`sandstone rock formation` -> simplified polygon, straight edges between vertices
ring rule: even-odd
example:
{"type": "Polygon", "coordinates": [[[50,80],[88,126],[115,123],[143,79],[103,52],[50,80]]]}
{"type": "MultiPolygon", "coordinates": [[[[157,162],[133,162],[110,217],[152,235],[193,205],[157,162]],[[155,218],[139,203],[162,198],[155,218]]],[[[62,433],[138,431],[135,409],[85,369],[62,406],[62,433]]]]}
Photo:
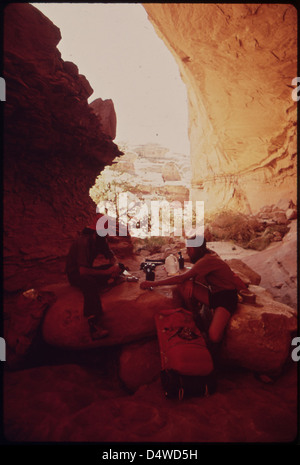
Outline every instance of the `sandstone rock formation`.
{"type": "Polygon", "coordinates": [[[246,285],[252,284],[257,285],[259,285],[261,281],[261,276],[252,269],[245,263],[242,260],[234,258],[236,259],[231,259],[225,260],[230,267],[233,272],[239,276],[246,285]]]}
{"type": "Polygon", "coordinates": [[[45,283],[64,269],[60,260],[66,253],[71,241],[95,212],[95,206],[89,196],[89,190],[100,170],[120,154],[119,149],[101,129],[97,118],[86,101],[93,91],[85,77],[79,74],[76,64],[63,61],[56,46],[61,38],[59,29],[39,11],[29,4],[10,4],[5,8],[4,23],[4,75],[7,87],[7,99],[4,109],[4,165],[4,288],[10,291],[29,289],[43,278],[45,283]]]}
{"type": "Polygon", "coordinates": [[[189,103],[189,132],[191,148],[193,199],[205,200],[206,210],[227,207],[247,212],[256,212],[261,206],[270,204],[281,199],[296,199],[296,160],[297,146],[296,141],[297,104],[292,98],[292,80],[297,74],[297,9],[291,4],[196,4],[177,3],[149,4],[143,5],[157,32],[174,55],[187,88],[189,103]]]}
{"type": "Polygon", "coordinates": [[[243,260],[247,265],[255,269],[261,276],[261,285],[271,293],[275,300],[286,304],[296,309],[298,301],[297,296],[297,221],[293,221],[289,233],[283,238],[282,242],[274,243],[262,252],[247,256],[243,260]]]}
{"type": "Polygon", "coordinates": [[[116,131],[117,119],[114,107],[113,101],[110,99],[103,100],[99,98],[90,103],[90,107],[94,112],[97,116],[100,122],[102,132],[113,140],[115,139],[116,135],[116,131]]]}
{"type": "MultiPolygon", "coordinates": [[[[93,354],[88,350],[85,360],[79,351],[61,351],[51,355],[46,349],[44,365],[15,372],[4,372],[4,426],[6,439],[13,441],[111,441],[115,442],[172,441],[220,442],[259,441],[269,442],[293,440],[296,432],[297,414],[296,364],[291,363],[275,384],[263,385],[249,372],[224,371],[219,375],[217,392],[210,397],[186,399],[183,403],[166,401],[159,378],[160,366],[157,340],[123,345],[120,356],[110,347],[99,348],[93,354]],[[129,397],[128,388],[133,394],[129,397]]],[[[295,317],[287,306],[283,312],[283,306],[277,305],[278,314],[274,309],[241,306],[228,329],[223,348],[224,362],[229,354],[232,361],[255,371],[258,367],[266,373],[275,374],[277,369],[281,367],[289,345],[286,336],[295,329],[295,317]]],[[[259,301],[271,302],[263,289],[253,286],[259,301]]],[[[124,337],[119,334],[119,341],[127,339],[129,332],[124,337]]],[[[73,326],[72,318],[65,322],[73,326]]],[[[145,319],[140,311],[140,319],[145,319]]],[[[126,318],[124,311],[121,318],[126,318]]]]}
{"type": "Polygon", "coordinates": [[[67,284],[46,286],[44,290],[54,292],[57,297],[57,302],[50,308],[45,317],[43,325],[43,337],[47,343],[58,347],[70,349],[87,349],[95,347],[118,345],[142,339],[156,334],[153,316],[157,311],[167,308],[172,308],[172,299],[163,296],[158,292],[141,291],[138,283],[125,282],[103,294],[101,300],[103,307],[103,326],[109,328],[109,336],[98,341],[91,340],[87,322],[82,313],[83,305],[83,297],[80,291],[67,284]]]}
{"type": "MultiPolygon", "coordinates": [[[[46,286],[43,291],[54,292],[58,300],[47,311],[43,324],[43,337],[47,344],[57,347],[68,349],[86,349],[105,346],[122,345],[132,342],[141,341],[148,337],[156,337],[156,331],[154,321],[154,315],[161,310],[174,308],[175,303],[172,298],[165,295],[159,290],[155,289],[151,292],[141,290],[138,283],[131,283],[125,282],[103,293],[101,299],[104,311],[103,324],[109,331],[109,336],[98,341],[91,340],[87,322],[82,313],[83,299],[81,292],[66,284],[46,286]]],[[[263,373],[280,373],[289,355],[292,334],[297,328],[296,311],[289,307],[273,300],[272,296],[261,287],[250,284],[249,289],[257,295],[257,307],[249,304],[240,303],[237,311],[231,319],[225,336],[222,352],[224,359],[228,360],[230,364],[263,373]]],[[[243,269],[245,277],[253,282],[259,282],[259,276],[244,264],[243,269]]],[[[138,380],[144,380],[143,374],[137,374],[135,380],[128,384],[128,388],[138,387],[138,380]]],[[[122,366],[122,375],[128,383],[128,363],[122,366]]],[[[147,354],[149,347],[143,345],[139,350],[140,356],[147,354]]],[[[122,358],[132,357],[130,349],[122,358]]],[[[137,366],[143,370],[143,365],[140,360],[137,366]]],[[[237,262],[240,270],[241,263],[237,262]]]]}
{"type": "Polygon", "coordinates": [[[296,334],[297,328],[297,315],[296,311],[289,307],[273,300],[272,296],[264,289],[258,286],[250,285],[249,290],[256,294],[256,301],[257,307],[251,304],[239,304],[237,312],[232,317],[227,328],[221,350],[222,358],[230,362],[230,364],[237,365],[260,373],[264,373],[276,375],[280,374],[285,363],[290,355],[292,334],[296,334]]]}
{"type": "MultiPolygon", "coordinates": [[[[291,308],[274,301],[262,287],[250,285],[250,289],[257,295],[258,308],[252,305],[240,304],[227,329],[221,350],[224,371],[219,375],[216,394],[207,398],[191,398],[182,403],[165,401],[159,377],[160,369],[159,347],[155,336],[154,313],[162,308],[172,308],[174,302],[157,288],[152,292],[140,290],[137,283],[125,283],[106,292],[102,297],[105,313],[104,323],[110,330],[110,336],[100,341],[91,341],[88,336],[88,328],[82,316],[82,298],[79,291],[63,283],[45,287],[43,292],[54,292],[58,300],[47,310],[43,325],[43,334],[47,345],[36,348],[33,362],[48,366],[29,367],[16,373],[6,372],[4,378],[5,400],[4,413],[5,436],[11,440],[34,441],[81,441],[174,441],[178,440],[203,442],[210,441],[257,441],[292,440],[295,435],[297,394],[296,385],[296,367],[290,359],[290,340],[297,327],[296,313],[291,308]],[[275,384],[263,385],[249,372],[228,371],[228,365],[279,377],[275,384]],[[274,429],[274,420],[280,427],[274,429]],[[244,425],[241,433],[241,417],[244,425]],[[89,427],[81,428],[82,422],[89,427]]],[[[238,259],[231,262],[234,271],[240,271],[249,282],[258,282],[259,278],[255,272],[238,259]]]]}
{"type": "Polygon", "coordinates": [[[36,290],[30,290],[20,295],[16,303],[11,309],[8,322],[5,322],[4,333],[6,344],[7,353],[6,362],[7,366],[11,369],[16,369],[20,367],[24,361],[36,339],[46,310],[53,304],[56,299],[55,294],[50,292],[39,292],[36,290]]]}

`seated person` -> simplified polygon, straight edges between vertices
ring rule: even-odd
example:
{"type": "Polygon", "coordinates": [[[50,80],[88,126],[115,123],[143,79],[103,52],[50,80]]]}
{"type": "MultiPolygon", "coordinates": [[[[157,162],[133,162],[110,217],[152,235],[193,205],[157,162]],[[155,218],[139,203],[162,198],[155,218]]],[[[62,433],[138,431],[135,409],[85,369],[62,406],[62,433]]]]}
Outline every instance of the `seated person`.
{"type": "Polygon", "coordinates": [[[187,247],[187,252],[193,265],[191,269],[181,274],[157,281],[144,281],[139,285],[143,289],[160,286],[177,284],[177,290],[184,302],[185,307],[189,310],[193,311],[198,302],[206,305],[213,310],[213,317],[208,332],[209,339],[213,343],[219,343],[222,339],[225,328],[231,316],[237,308],[238,298],[234,274],[228,265],[213,251],[207,248],[205,238],[203,244],[198,247],[187,247]]]}
{"type": "Polygon", "coordinates": [[[66,265],[66,272],[69,282],[73,286],[77,287],[82,291],[84,298],[84,305],[83,312],[88,321],[92,339],[99,339],[108,335],[108,331],[99,326],[100,319],[103,312],[99,294],[99,290],[105,286],[111,278],[115,278],[121,274],[123,270],[120,267],[115,256],[109,247],[106,238],[98,235],[96,229],[98,217],[94,223],[86,227],[72,245],[67,256],[66,265]],[[93,267],[93,262],[100,254],[109,260],[109,264],[96,267],[93,267]]]}

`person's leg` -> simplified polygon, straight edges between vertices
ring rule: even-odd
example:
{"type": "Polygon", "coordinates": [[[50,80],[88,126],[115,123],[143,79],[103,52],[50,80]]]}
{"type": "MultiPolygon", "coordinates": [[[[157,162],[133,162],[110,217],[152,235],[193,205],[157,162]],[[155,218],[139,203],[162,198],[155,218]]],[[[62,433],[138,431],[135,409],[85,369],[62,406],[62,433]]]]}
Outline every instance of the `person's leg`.
{"type": "Polygon", "coordinates": [[[206,340],[207,346],[212,356],[215,367],[218,367],[219,363],[219,358],[221,343],[226,326],[231,316],[230,312],[224,308],[219,306],[214,310],[213,317],[208,329],[208,336],[206,340]]]}
{"type": "Polygon", "coordinates": [[[177,286],[177,293],[179,297],[180,297],[184,307],[189,311],[193,311],[197,302],[193,296],[193,282],[194,281],[188,280],[177,286]]]}
{"type": "Polygon", "coordinates": [[[208,331],[209,339],[214,343],[219,343],[223,337],[224,331],[231,316],[230,312],[224,308],[222,307],[217,307],[214,312],[214,315],[208,331]]]}
{"type": "Polygon", "coordinates": [[[212,295],[211,301],[211,305],[215,310],[213,319],[209,329],[209,336],[210,340],[214,343],[219,343],[222,339],[225,329],[230,319],[232,314],[236,311],[238,302],[237,291],[234,289],[230,290],[224,290],[212,295]]]}
{"type": "Polygon", "coordinates": [[[84,305],[83,312],[84,316],[88,318],[92,316],[99,318],[103,312],[102,306],[99,294],[99,286],[97,281],[98,280],[91,276],[81,276],[78,286],[81,290],[83,294],[84,298],[84,305]]]}
{"type": "Polygon", "coordinates": [[[203,303],[208,306],[209,304],[209,292],[207,286],[195,284],[192,280],[187,280],[181,284],[177,285],[173,290],[172,294],[175,302],[179,306],[183,305],[189,310],[193,310],[198,302],[203,303]]]}
{"type": "Polygon", "coordinates": [[[203,335],[207,338],[206,333],[208,329],[211,319],[210,315],[205,315],[204,319],[202,311],[205,304],[208,312],[210,312],[209,305],[209,292],[207,286],[196,284],[191,280],[188,280],[181,284],[176,287],[173,292],[173,297],[176,303],[175,305],[182,306],[191,312],[192,312],[194,321],[196,325],[203,335]]]}
{"type": "Polygon", "coordinates": [[[209,291],[207,287],[207,286],[197,283],[198,284],[193,284],[193,298],[197,300],[199,302],[208,306],[210,305],[209,298],[209,291]]]}
{"type": "Polygon", "coordinates": [[[83,292],[84,301],[83,314],[87,319],[89,326],[92,338],[95,339],[99,339],[107,335],[108,331],[100,328],[99,324],[103,311],[101,302],[99,294],[99,287],[103,284],[101,280],[92,276],[81,276],[77,281],[77,287],[83,292]]]}
{"type": "Polygon", "coordinates": [[[209,295],[209,291],[208,287],[199,283],[194,283],[193,288],[192,300],[193,310],[193,315],[196,326],[199,328],[206,341],[208,337],[207,333],[212,319],[212,309],[210,308],[209,295]]]}

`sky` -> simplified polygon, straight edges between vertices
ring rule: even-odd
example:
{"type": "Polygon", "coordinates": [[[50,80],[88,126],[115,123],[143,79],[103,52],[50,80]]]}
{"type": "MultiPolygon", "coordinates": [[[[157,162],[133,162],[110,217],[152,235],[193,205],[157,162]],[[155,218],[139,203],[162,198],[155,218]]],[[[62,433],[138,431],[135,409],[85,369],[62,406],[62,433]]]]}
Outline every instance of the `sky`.
{"type": "Polygon", "coordinates": [[[110,4],[46,3],[31,3],[45,14],[61,31],[62,39],[58,45],[63,60],[75,62],[79,69],[79,73],[85,75],[95,92],[89,99],[89,103],[98,98],[113,100],[117,117],[117,135],[115,141],[133,144],[159,143],[174,152],[189,154],[190,149],[188,137],[188,109],[186,88],[181,79],[178,67],[171,53],[161,39],[157,36],[144,8],[139,4],[114,3],[110,4]]]}

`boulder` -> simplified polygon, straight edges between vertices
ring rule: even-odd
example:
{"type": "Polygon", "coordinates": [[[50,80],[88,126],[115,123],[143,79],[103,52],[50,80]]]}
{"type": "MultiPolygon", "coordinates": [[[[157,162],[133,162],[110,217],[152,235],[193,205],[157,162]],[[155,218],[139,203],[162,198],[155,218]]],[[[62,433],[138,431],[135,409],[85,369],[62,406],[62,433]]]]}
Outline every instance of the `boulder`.
{"type": "Polygon", "coordinates": [[[275,224],[284,225],[288,224],[288,220],[286,216],[285,210],[277,206],[268,206],[270,207],[265,207],[260,210],[257,214],[257,218],[264,221],[264,223],[275,224]]]}
{"type": "Polygon", "coordinates": [[[159,376],[161,368],[159,347],[157,339],[155,339],[150,341],[132,344],[124,346],[120,358],[120,363],[119,374],[120,378],[126,387],[131,391],[135,392],[139,387],[149,383],[159,376]]]}
{"type": "Polygon", "coordinates": [[[173,307],[173,300],[156,291],[141,290],[139,283],[125,282],[107,290],[102,295],[101,300],[104,312],[102,325],[110,331],[108,337],[94,342],[90,337],[87,320],[83,315],[83,297],[80,291],[66,283],[47,286],[43,289],[55,292],[57,300],[45,315],[42,329],[44,340],[49,344],[60,348],[77,349],[87,349],[95,347],[118,345],[140,340],[156,334],[154,320],[155,313],[164,309],[169,309],[173,307]]]}
{"type": "Polygon", "coordinates": [[[269,235],[273,236],[278,233],[282,236],[280,237],[284,237],[287,232],[288,232],[290,228],[286,225],[288,224],[269,224],[264,231],[263,236],[267,236],[269,235]]]}
{"type": "Polygon", "coordinates": [[[297,209],[293,208],[288,208],[286,212],[286,216],[287,220],[292,220],[297,218],[297,209]]]}
{"type": "Polygon", "coordinates": [[[5,338],[7,349],[7,368],[14,369],[20,367],[37,336],[42,320],[47,309],[55,302],[56,298],[54,292],[39,291],[34,289],[30,289],[19,296],[15,304],[12,308],[9,315],[9,319],[6,323],[5,328],[5,338]]]}
{"type": "Polygon", "coordinates": [[[256,272],[260,274],[262,279],[260,285],[269,291],[275,299],[294,308],[297,308],[297,221],[293,220],[290,224],[291,228],[289,233],[284,237],[282,241],[272,245],[259,253],[243,257],[243,261],[252,268],[255,268],[256,272]]]}
{"type": "Polygon", "coordinates": [[[293,208],[295,206],[294,202],[290,199],[286,198],[283,198],[279,200],[276,205],[275,208],[277,208],[284,211],[288,210],[289,208],[293,208]]]}
{"type": "Polygon", "coordinates": [[[288,306],[275,301],[269,293],[264,289],[258,286],[250,285],[249,289],[256,294],[256,305],[250,304],[239,304],[236,312],[232,317],[226,331],[221,350],[222,359],[232,365],[242,367],[260,373],[275,375],[280,374],[291,352],[291,343],[292,335],[297,329],[297,314],[295,310],[288,306]]]}
{"type": "Polygon", "coordinates": [[[250,284],[259,285],[261,280],[261,276],[257,273],[245,263],[241,260],[232,258],[234,259],[225,260],[235,274],[237,274],[245,283],[246,284],[250,284]]]}
{"type": "Polygon", "coordinates": [[[280,225],[287,225],[289,221],[285,213],[283,212],[275,212],[274,216],[273,217],[274,222],[280,225]]]}
{"type": "Polygon", "coordinates": [[[260,251],[264,250],[271,242],[273,237],[273,235],[269,234],[267,235],[265,235],[257,237],[248,242],[247,248],[255,250],[260,251]]]}

